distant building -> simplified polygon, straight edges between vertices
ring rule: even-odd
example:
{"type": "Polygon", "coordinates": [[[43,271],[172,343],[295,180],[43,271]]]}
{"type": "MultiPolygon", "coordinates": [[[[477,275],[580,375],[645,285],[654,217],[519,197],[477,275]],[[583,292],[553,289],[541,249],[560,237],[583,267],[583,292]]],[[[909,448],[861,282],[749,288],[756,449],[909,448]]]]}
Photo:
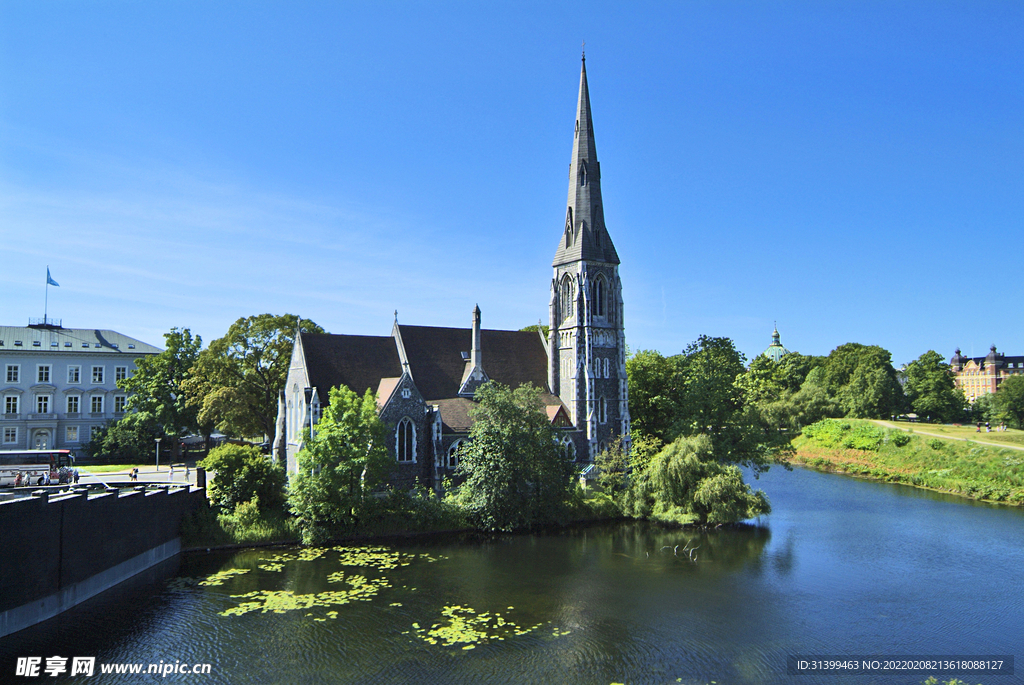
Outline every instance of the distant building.
{"type": "Polygon", "coordinates": [[[954,374],[957,387],[962,389],[967,400],[973,404],[979,397],[996,392],[1000,383],[1008,377],[1024,373],[1024,356],[1015,356],[1009,357],[996,351],[996,346],[992,344],[989,354],[984,357],[963,357],[958,347],[949,363],[954,374]]]}
{"type": "Polygon", "coordinates": [[[159,348],[110,330],[68,329],[48,320],[28,327],[0,326],[0,412],[0,450],[31,449],[79,449],[89,442],[92,435],[109,421],[124,416],[127,394],[117,388],[116,382],[134,372],[136,360],[141,357],[161,353],[159,348]]]}
{"type": "Polygon", "coordinates": [[[778,363],[782,357],[790,353],[781,343],[780,336],[776,324],[772,337],[772,342],[770,345],[762,354],[770,359],[774,362],[778,363]]]}
{"type": "Polygon", "coordinates": [[[370,389],[376,396],[380,418],[389,427],[386,447],[395,460],[392,483],[436,485],[456,467],[456,449],[468,436],[472,423],[469,415],[476,389],[490,379],[514,387],[528,381],[541,389],[546,412],[567,455],[587,463],[620,435],[629,446],[630,425],[626,375],[622,289],[618,271],[619,258],[604,223],[601,189],[601,168],[597,158],[585,62],[581,70],[565,218],[552,264],[548,333],[481,329],[479,307],[474,309],[471,329],[399,325],[397,317],[390,336],[303,334],[297,336],[285,389],[281,395],[274,449],[278,458],[287,462],[289,472],[296,472],[303,431],[316,422],[333,386],[345,385],[360,395],[370,389]]]}

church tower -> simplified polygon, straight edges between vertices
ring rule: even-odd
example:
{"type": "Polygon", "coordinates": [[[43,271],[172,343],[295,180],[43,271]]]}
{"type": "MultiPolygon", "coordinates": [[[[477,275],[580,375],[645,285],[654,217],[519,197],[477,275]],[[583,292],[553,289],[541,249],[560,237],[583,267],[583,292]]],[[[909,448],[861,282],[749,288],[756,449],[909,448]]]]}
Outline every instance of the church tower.
{"type": "Polygon", "coordinates": [[[623,436],[628,447],[630,431],[621,286],[618,271],[619,259],[605,225],[602,205],[600,164],[597,159],[584,54],[582,63],[564,228],[553,262],[554,276],[551,286],[549,343],[550,351],[549,385],[568,407],[572,421],[585,435],[588,442],[588,460],[592,459],[617,436],[623,436]]]}

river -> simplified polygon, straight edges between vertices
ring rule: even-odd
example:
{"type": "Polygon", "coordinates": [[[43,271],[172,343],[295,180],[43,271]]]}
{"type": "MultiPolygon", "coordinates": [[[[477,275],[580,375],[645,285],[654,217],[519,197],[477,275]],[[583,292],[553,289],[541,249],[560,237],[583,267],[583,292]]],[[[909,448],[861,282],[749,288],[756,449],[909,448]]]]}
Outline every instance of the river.
{"type": "MultiPolygon", "coordinates": [[[[768,493],[774,513],[746,529],[704,532],[672,530],[637,523],[597,526],[556,534],[465,540],[443,538],[363,548],[329,547],[322,550],[266,549],[185,556],[46,623],[0,640],[4,683],[13,679],[16,656],[94,656],[97,663],[210,664],[209,675],[134,676],[97,673],[93,678],[44,677],[46,682],[359,683],[657,683],[716,684],[921,683],[927,675],[787,675],[787,655],[1012,655],[1024,642],[1024,510],[973,502],[926,491],[805,470],[773,470],[754,484],[768,493]]],[[[959,676],[971,683],[1021,683],[1024,676],[959,676]]]]}

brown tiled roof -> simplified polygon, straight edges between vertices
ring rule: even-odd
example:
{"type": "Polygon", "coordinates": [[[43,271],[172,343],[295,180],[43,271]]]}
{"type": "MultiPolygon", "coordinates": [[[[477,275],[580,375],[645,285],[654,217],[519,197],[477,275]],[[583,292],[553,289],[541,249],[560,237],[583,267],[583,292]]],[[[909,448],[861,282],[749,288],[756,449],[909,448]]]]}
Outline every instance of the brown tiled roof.
{"type": "Polygon", "coordinates": [[[402,377],[396,378],[382,378],[376,392],[376,397],[378,409],[382,409],[390,398],[402,377]]]}
{"type": "Polygon", "coordinates": [[[402,369],[395,342],[392,337],[302,333],[301,338],[311,385],[318,388],[321,401],[326,405],[329,388],[344,384],[361,396],[369,389],[375,392],[382,378],[402,376],[402,369]]]}
{"type": "Polygon", "coordinates": [[[442,417],[442,433],[464,433],[469,431],[472,421],[469,416],[469,410],[476,405],[472,400],[465,398],[440,399],[434,402],[442,417]]]}
{"type": "MultiPolygon", "coordinates": [[[[437,400],[431,403],[437,406],[442,418],[442,432],[447,433],[465,433],[469,431],[473,422],[470,416],[470,411],[477,403],[467,398],[457,398],[437,400]]],[[[553,422],[560,412],[568,422],[569,417],[560,398],[545,392],[540,395],[545,407],[545,412],[549,420],[553,422]]]]}
{"type": "MultiPolygon", "coordinates": [[[[400,325],[400,332],[413,377],[417,387],[427,401],[432,401],[457,397],[466,365],[460,353],[472,351],[472,329],[400,325]]],[[[530,382],[543,390],[547,390],[547,355],[537,333],[533,332],[490,330],[481,330],[481,357],[482,367],[490,379],[514,387],[530,382]]]]}

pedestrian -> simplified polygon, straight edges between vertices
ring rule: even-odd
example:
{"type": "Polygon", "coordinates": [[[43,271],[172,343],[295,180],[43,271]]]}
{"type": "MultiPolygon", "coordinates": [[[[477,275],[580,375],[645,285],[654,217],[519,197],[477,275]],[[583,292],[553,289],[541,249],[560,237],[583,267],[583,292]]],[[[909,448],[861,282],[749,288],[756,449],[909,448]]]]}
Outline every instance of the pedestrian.
{"type": "Polygon", "coordinates": [[[76,467],[73,471],[73,480],[74,484],[78,484],[79,482],[80,476],[79,471],[76,467]]]}
{"type": "Polygon", "coordinates": [[[986,429],[986,433],[991,432],[990,422],[986,422],[985,425],[986,429]]]}
{"type": "Polygon", "coordinates": [[[979,421],[977,424],[977,428],[976,432],[980,433],[981,431],[982,422],[979,421]]]}

